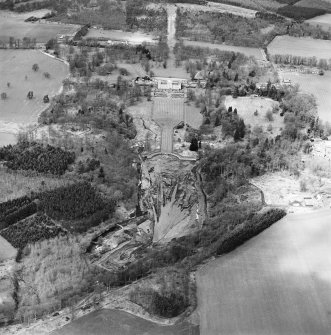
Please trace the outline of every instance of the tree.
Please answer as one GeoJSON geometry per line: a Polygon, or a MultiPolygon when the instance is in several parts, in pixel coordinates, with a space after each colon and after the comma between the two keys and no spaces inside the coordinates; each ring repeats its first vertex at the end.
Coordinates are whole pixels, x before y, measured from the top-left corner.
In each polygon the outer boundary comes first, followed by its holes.
{"type": "Polygon", "coordinates": [[[35,65],[34,63],[32,67],[33,71],[37,72],[39,69],[39,65],[35,63],[35,65]]]}
{"type": "Polygon", "coordinates": [[[7,82],[7,86],[9,89],[10,85],[10,82],[7,82]]]}
{"type": "Polygon", "coordinates": [[[196,137],[193,137],[191,141],[191,143],[189,149],[191,151],[198,151],[199,147],[198,140],[196,137]]]}
{"type": "Polygon", "coordinates": [[[50,73],[48,72],[44,72],[43,74],[45,78],[49,79],[50,77],[50,73]]]}
{"type": "Polygon", "coordinates": [[[8,97],[6,92],[2,92],[1,95],[1,100],[6,100],[7,98],[8,97]]]}

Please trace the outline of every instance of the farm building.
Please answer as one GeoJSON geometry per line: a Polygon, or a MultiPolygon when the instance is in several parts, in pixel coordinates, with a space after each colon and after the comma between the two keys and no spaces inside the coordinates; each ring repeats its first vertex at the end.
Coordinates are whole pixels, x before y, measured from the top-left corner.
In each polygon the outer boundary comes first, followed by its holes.
{"type": "Polygon", "coordinates": [[[175,90],[180,90],[182,89],[182,85],[187,84],[187,80],[186,79],[178,78],[168,78],[158,77],[154,77],[153,79],[156,84],[158,89],[163,89],[170,90],[168,89],[175,90]]]}

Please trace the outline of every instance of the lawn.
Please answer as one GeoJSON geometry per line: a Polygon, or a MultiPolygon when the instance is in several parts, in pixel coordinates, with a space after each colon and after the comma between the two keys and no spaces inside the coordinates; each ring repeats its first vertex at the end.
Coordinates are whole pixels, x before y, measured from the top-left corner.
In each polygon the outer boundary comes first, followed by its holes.
{"type": "Polygon", "coordinates": [[[217,259],[200,268],[197,274],[198,306],[201,334],[215,335],[224,334],[284,335],[321,334],[326,335],[331,333],[331,329],[329,312],[331,308],[331,297],[329,293],[331,288],[331,258],[327,256],[331,253],[331,209],[325,209],[303,214],[290,214],[260,234],[232,252],[217,259]]]}
{"type": "Polygon", "coordinates": [[[249,97],[244,97],[232,98],[232,96],[226,96],[225,103],[226,108],[232,107],[233,109],[237,108],[238,114],[245,122],[246,126],[251,125],[252,129],[256,126],[261,126],[263,129],[263,131],[267,131],[267,127],[271,124],[272,128],[272,134],[275,136],[279,134],[280,128],[284,127],[283,118],[278,114],[280,113],[273,114],[273,121],[268,121],[266,118],[266,113],[268,110],[272,110],[273,105],[278,107],[279,103],[269,98],[248,96],[249,97]],[[256,110],[258,111],[258,115],[253,115],[256,110]]]}
{"type": "Polygon", "coordinates": [[[300,89],[304,92],[313,94],[316,98],[318,106],[318,113],[320,117],[323,121],[327,121],[331,122],[331,112],[330,108],[331,104],[331,72],[327,70],[323,76],[311,74],[307,74],[294,72],[279,72],[281,78],[285,78],[291,80],[293,84],[300,84],[300,89]]]}
{"type": "Polygon", "coordinates": [[[23,22],[27,18],[27,14],[30,16],[34,15],[34,12],[29,13],[22,14],[12,13],[8,11],[0,11],[0,40],[9,42],[9,37],[13,37],[22,39],[25,37],[36,38],[37,42],[43,43],[47,42],[50,38],[55,38],[57,34],[73,34],[78,30],[79,26],[73,25],[59,24],[55,22],[45,22],[41,23],[37,22],[33,23],[29,22],[23,22]]]}
{"type": "Polygon", "coordinates": [[[50,97],[57,94],[61,88],[63,79],[69,74],[69,69],[67,65],[60,61],[52,58],[36,50],[0,50],[0,70],[1,74],[0,81],[0,91],[7,93],[8,98],[5,100],[0,100],[0,128],[4,131],[4,124],[9,132],[13,133],[17,132],[17,124],[21,125],[25,125],[29,123],[35,123],[41,111],[45,109],[48,105],[43,103],[43,98],[47,93],[50,97]],[[39,70],[36,72],[32,70],[32,66],[35,62],[39,65],[39,70]],[[33,91],[34,97],[31,101],[27,97],[28,91],[33,91]],[[50,72],[50,79],[44,78],[43,72],[50,72]],[[6,87],[9,81],[10,87],[6,87]]]}
{"type": "Polygon", "coordinates": [[[110,310],[106,309],[91,313],[74,321],[61,329],[52,332],[51,335],[109,335],[107,334],[116,335],[180,335],[178,334],[187,335],[199,335],[198,327],[190,326],[186,323],[180,323],[173,326],[168,326],[160,325],[119,310],[110,310]]]}
{"type": "MultiPolygon", "coordinates": [[[[318,16],[316,17],[306,21],[308,23],[315,26],[319,26],[323,29],[327,31],[331,29],[331,14],[324,14],[326,15],[318,16]]],[[[330,6],[331,8],[331,3],[330,6]]]]}
{"type": "Polygon", "coordinates": [[[318,59],[324,59],[329,60],[331,53],[331,41],[327,40],[321,40],[309,38],[299,38],[285,35],[283,36],[278,36],[269,44],[268,48],[268,52],[272,55],[278,54],[285,55],[289,54],[289,55],[305,57],[314,57],[314,56],[318,59]]]}
{"type": "Polygon", "coordinates": [[[247,56],[253,56],[258,60],[265,60],[265,57],[263,51],[258,48],[244,47],[227,45],[223,44],[217,44],[207,42],[195,41],[184,40],[184,45],[190,45],[195,47],[199,47],[203,48],[203,47],[212,49],[216,49],[224,51],[228,51],[239,52],[244,54],[247,56]]]}

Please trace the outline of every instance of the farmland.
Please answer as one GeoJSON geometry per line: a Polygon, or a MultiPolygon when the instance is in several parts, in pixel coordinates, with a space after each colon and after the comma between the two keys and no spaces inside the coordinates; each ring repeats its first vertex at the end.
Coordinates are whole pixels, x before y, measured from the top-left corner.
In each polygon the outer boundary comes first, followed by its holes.
{"type": "Polygon", "coordinates": [[[306,21],[306,22],[312,25],[319,26],[323,29],[327,31],[331,29],[331,14],[326,14],[324,15],[315,17],[315,18],[306,21]]]}
{"type": "Polygon", "coordinates": [[[331,72],[328,71],[322,76],[311,74],[305,74],[294,72],[280,72],[280,77],[286,79],[290,79],[293,84],[299,84],[302,91],[306,93],[310,93],[315,96],[317,101],[318,113],[320,117],[323,121],[327,121],[331,122],[331,113],[330,109],[331,101],[331,88],[330,84],[331,80],[331,72]]]}
{"type": "Polygon", "coordinates": [[[17,130],[17,124],[22,124],[35,123],[39,115],[48,105],[43,103],[43,96],[46,95],[52,96],[57,94],[61,88],[63,79],[69,74],[68,66],[62,62],[53,59],[35,50],[0,50],[0,61],[1,67],[0,88],[1,92],[6,92],[8,97],[6,100],[0,100],[0,123],[10,124],[12,129],[10,132],[15,133],[17,130]],[[34,98],[30,100],[26,97],[29,91],[34,91],[34,98]],[[32,71],[32,65],[36,63],[40,66],[38,71],[32,71]],[[50,72],[50,78],[44,78],[43,72],[50,72]],[[7,82],[11,83],[9,88],[7,82]]]}
{"type": "Polygon", "coordinates": [[[287,36],[277,36],[268,47],[268,52],[272,55],[280,54],[281,55],[289,55],[305,57],[315,57],[318,59],[324,59],[328,60],[330,58],[331,50],[331,41],[323,40],[319,40],[308,38],[299,38],[287,36]]]}
{"type": "Polygon", "coordinates": [[[330,290],[331,280],[330,276],[331,270],[330,252],[331,238],[330,227],[331,209],[312,212],[308,214],[291,214],[239,248],[201,268],[197,274],[198,296],[198,302],[201,321],[200,325],[201,333],[210,335],[229,334],[253,334],[257,335],[274,334],[289,334],[293,335],[310,334],[327,334],[331,332],[328,313],[331,307],[330,295],[324,293],[330,290]]]}
{"type": "MultiPolygon", "coordinates": [[[[6,11],[0,11],[0,40],[7,42],[11,36],[22,39],[25,37],[36,38],[37,42],[43,43],[47,42],[50,38],[55,38],[57,34],[72,34],[76,32],[79,26],[75,25],[69,25],[61,24],[50,22],[45,22],[41,23],[37,22],[33,23],[29,22],[23,22],[27,18],[27,14],[21,14],[13,13],[6,11]]],[[[33,15],[33,12],[28,15],[29,16],[33,15]]]]}
{"type": "Polygon", "coordinates": [[[217,49],[223,51],[228,51],[239,52],[244,54],[247,56],[252,56],[261,61],[265,60],[265,58],[264,54],[262,50],[257,48],[244,47],[227,45],[223,44],[215,44],[206,42],[196,41],[192,41],[184,40],[184,45],[188,45],[196,47],[215,49],[217,49]]]}
{"type": "Polygon", "coordinates": [[[90,28],[86,37],[87,38],[103,38],[111,40],[122,41],[128,41],[129,43],[136,44],[140,44],[144,42],[153,43],[155,43],[154,38],[152,35],[143,33],[141,32],[126,32],[119,30],[109,30],[90,28]]]}
{"type": "Polygon", "coordinates": [[[276,11],[277,9],[286,5],[285,3],[280,3],[274,0],[227,0],[225,1],[219,0],[219,2],[223,2],[232,5],[237,6],[241,6],[245,8],[249,8],[255,10],[260,11],[263,9],[272,11],[276,11]]]}

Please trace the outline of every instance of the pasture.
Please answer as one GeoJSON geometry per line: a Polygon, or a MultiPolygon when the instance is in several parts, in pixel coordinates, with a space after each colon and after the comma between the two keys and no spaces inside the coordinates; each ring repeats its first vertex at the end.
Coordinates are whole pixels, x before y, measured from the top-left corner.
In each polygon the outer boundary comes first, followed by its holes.
{"type": "MultiPolygon", "coordinates": [[[[325,14],[308,20],[304,22],[306,22],[312,25],[316,26],[320,26],[322,29],[327,31],[331,29],[331,14],[325,14]]],[[[331,4],[330,2],[330,6],[331,8],[331,4]]]]}
{"type": "Polygon", "coordinates": [[[68,66],[62,62],[52,58],[36,50],[0,50],[0,69],[1,74],[0,81],[0,92],[6,92],[8,97],[4,100],[0,100],[0,122],[6,123],[11,125],[12,131],[7,131],[14,133],[17,131],[17,125],[24,125],[36,122],[40,113],[50,104],[43,103],[43,96],[47,94],[51,97],[57,94],[61,88],[63,79],[68,76],[69,72],[68,66]],[[34,98],[30,100],[27,96],[28,91],[34,91],[34,98]],[[35,63],[39,65],[39,70],[36,72],[32,70],[32,65],[35,63]],[[50,78],[44,78],[43,72],[50,72],[50,78]],[[9,81],[11,87],[6,87],[9,81]]]}
{"type": "Polygon", "coordinates": [[[157,324],[130,314],[124,311],[104,309],[99,311],[93,312],[76,320],[60,329],[52,332],[51,335],[109,335],[107,334],[116,335],[175,335],[179,334],[186,335],[198,335],[199,331],[197,326],[191,326],[187,323],[180,323],[173,326],[166,326],[157,324]]]}
{"type": "Polygon", "coordinates": [[[251,125],[252,130],[256,126],[262,127],[263,131],[267,131],[268,126],[271,125],[273,129],[269,132],[275,136],[280,133],[280,128],[284,127],[283,118],[277,113],[272,113],[273,121],[269,121],[266,117],[266,112],[272,110],[273,106],[279,106],[279,103],[269,98],[248,96],[249,97],[242,97],[234,98],[231,96],[226,96],[224,103],[228,109],[231,105],[233,109],[237,108],[238,114],[244,121],[246,126],[251,125]],[[258,110],[258,116],[253,114],[258,110]]]}
{"type": "MultiPolygon", "coordinates": [[[[13,36],[11,37],[22,39],[25,37],[36,38],[37,43],[43,43],[47,42],[50,38],[55,38],[57,34],[74,34],[78,30],[79,26],[75,25],[60,24],[56,22],[37,22],[33,23],[29,22],[23,22],[27,18],[27,14],[18,14],[0,10],[0,40],[5,42],[9,42],[9,37],[13,36]]],[[[34,12],[30,12],[28,16],[32,16],[34,12]]]]}
{"type": "Polygon", "coordinates": [[[314,57],[314,56],[318,59],[324,59],[329,60],[331,53],[331,41],[327,40],[321,40],[309,38],[304,37],[300,38],[285,35],[283,36],[278,36],[269,44],[268,49],[269,54],[272,55],[278,54],[283,55],[289,55],[305,57],[314,57]]]}
{"type": "Polygon", "coordinates": [[[302,214],[290,214],[257,236],[228,254],[224,255],[200,268],[197,275],[198,311],[200,315],[200,334],[217,335],[221,334],[288,335],[301,335],[305,334],[326,335],[331,333],[330,313],[331,307],[331,297],[329,293],[331,288],[331,258],[327,256],[331,253],[331,209],[325,209],[302,214]]]}
{"type": "Polygon", "coordinates": [[[228,51],[239,52],[244,54],[249,57],[250,56],[254,56],[257,60],[264,61],[265,59],[264,51],[258,48],[244,47],[227,45],[223,44],[219,44],[199,41],[194,41],[184,40],[184,45],[188,45],[196,47],[215,49],[217,49],[223,51],[228,51]]]}
{"type": "Polygon", "coordinates": [[[327,70],[323,76],[312,74],[307,74],[295,72],[279,72],[281,79],[290,79],[292,82],[292,84],[299,84],[300,90],[304,92],[313,94],[316,98],[318,110],[319,117],[324,121],[331,122],[331,108],[330,110],[331,102],[331,72],[327,70]]]}
{"type": "Polygon", "coordinates": [[[152,35],[140,32],[127,32],[119,30],[112,30],[98,29],[93,28],[89,29],[88,34],[84,37],[87,38],[105,38],[110,40],[121,41],[126,41],[131,44],[142,44],[143,42],[152,43],[156,43],[155,39],[152,35]]]}

